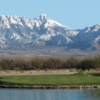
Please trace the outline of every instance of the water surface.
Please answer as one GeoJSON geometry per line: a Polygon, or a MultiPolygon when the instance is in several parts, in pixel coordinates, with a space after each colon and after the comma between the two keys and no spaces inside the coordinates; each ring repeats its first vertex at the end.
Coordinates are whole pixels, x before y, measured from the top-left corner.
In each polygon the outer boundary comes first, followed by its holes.
{"type": "Polygon", "coordinates": [[[0,89],[0,100],[100,100],[100,89],[47,89],[49,90],[42,89],[44,90],[38,89],[0,89]]]}

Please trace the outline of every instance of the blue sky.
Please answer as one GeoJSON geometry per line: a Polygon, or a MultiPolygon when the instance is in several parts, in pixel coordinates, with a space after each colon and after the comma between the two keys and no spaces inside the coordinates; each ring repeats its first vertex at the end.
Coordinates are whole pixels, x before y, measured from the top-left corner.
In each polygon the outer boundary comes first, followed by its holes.
{"type": "Polygon", "coordinates": [[[0,0],[0,15],[13,15],[22,16],[30,18],[34,18],[40,16],[41,14],[45,14],[52,19],[60,23],[69,27],[74,30],[75,29],[82,29],[88,26],[90,27],[96,24],[100,24],[100,0],[0,0]]]}

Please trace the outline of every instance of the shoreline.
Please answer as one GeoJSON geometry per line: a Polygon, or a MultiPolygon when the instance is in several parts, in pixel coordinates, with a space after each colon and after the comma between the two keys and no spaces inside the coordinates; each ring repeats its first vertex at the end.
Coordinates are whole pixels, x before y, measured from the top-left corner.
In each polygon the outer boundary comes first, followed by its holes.
{"type": "Polygon", "coordinates": [[[93,88],[100,88],[100,85],[90,85],[92,86],[87,85],[81,86],[83,85],[77,86],[73,85],[75,86],[72,85],[68,86],[69,85],[65,86],[66,85],[62,86],[31,86],[25,85],[27,86],[17,85],[0,85],[0,88],[13,88],[26,89],[81,89],[88,88],[86,89],[93,88]]]}

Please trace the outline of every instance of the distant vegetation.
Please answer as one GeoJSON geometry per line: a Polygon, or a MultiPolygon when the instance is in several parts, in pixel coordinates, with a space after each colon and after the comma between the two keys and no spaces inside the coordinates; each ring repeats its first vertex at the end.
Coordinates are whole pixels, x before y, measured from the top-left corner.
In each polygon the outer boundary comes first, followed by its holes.
{"type": "Polygon", "coordinates": [[[46,59],[42,58],[32,58],[28,60],[16,59],[9,59],[11,58],[1,59],[0,62],[0,70],[17,70],[15,71],[20,70],[31,70],[42,69],[40,70],[45,69],[70,69],[74,68],[80,70],[78,69],[86,70],[86,69],[88,70],[93,69],[100,68],[100,55],[93,57],[89,57],[82,59],[77,59],[76,57],[72,57],[64,59],[58,58],[44,58],[46,59]]]}

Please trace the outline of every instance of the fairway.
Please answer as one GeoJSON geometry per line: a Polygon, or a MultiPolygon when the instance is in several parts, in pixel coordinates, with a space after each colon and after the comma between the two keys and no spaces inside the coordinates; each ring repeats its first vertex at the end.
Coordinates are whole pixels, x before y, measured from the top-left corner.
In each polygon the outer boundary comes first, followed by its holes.
{"type": "Polygon", "coordinates": [[[100,73],[94,74],[76,73],[78,74],[66,75],[29,75],[25,76],[27,75],[21,76],[0,76],[0,81],[6,83],[20,84],[25,85],[35,85],[44,86],[48,85],[52,86],[63,85],[100,85],[100,73]]]}

